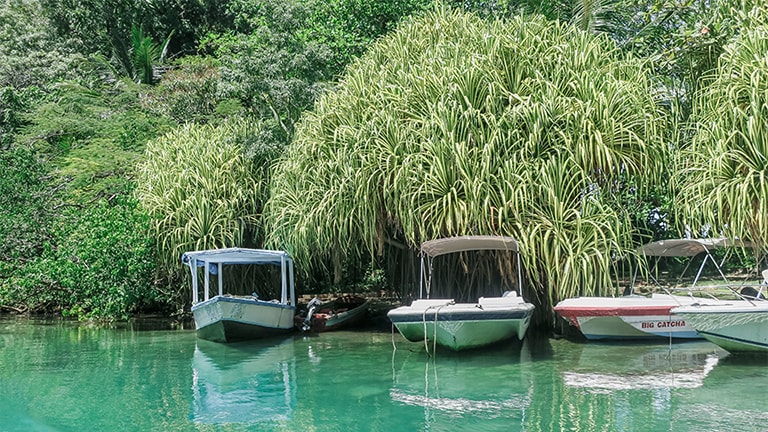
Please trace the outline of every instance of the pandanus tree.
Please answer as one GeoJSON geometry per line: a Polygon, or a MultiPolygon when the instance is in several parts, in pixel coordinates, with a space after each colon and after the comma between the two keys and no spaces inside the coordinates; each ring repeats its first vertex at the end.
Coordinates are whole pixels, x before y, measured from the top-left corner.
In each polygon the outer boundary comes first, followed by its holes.
{"type": "Polygon", "coordinates": [[[768,151],[768,26],[764,25],[745,30],[726,48],[712,77],[712,82],[699,93],[694,106],[693,124],[695,128],[693,141],[681,151],[677,166],[679,185],[679,208],[684,210],[685,220],[691,228],[710,227],[713,234],[744,238],[757,243],[759,255],[764,256],[768,250],[768,151]]]}
{"type": "Polygon", "coordinates": [[[662,182],[667,148],[662,139],[664,116],[653,99],[653,86],[639,61],[621,55],[607,38],[592,35],[567,25],[532,16],[489,22],[456,11],[436,10],[407,23],[379,42],[349,69],[336,91],[326,94],[299,123],[294,140],[275,169],[267,209],[268,243],[289,248],[301,262],[380,253],[393,239],[414,249],[423,241],[443,236],[471,234],[508,234],[520,240],[525,269],[540,304],[551,305],[556,299],[581,294],[604,294],[613,291],[610,273],[615,255],[631,246],[633,230],[623,206],[616,202],[616,188],[628,186],[619,179],[633,179],[637,186],[662,182]]]}
{"type": "Polygon", "coordinates": [[[233,122],[222,125],[189,125],[181,127],[147,144],[145,160],[139,165],[136,194],[152,221],[152,235],[157,241],[162,267],[172,273],[180,268],[179,259],[182,253],[191,250],[244,246],[252,246],[259,234],[261,209],[266,199],[268,180],[268,167],[277,150],[246,145],[257,132],[256,127],[242,122],[233,122]]]}

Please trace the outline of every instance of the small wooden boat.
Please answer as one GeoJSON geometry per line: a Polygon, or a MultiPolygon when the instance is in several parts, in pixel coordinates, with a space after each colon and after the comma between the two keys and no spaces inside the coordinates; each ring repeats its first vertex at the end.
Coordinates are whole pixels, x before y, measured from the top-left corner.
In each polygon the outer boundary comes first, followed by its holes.
{"type": "Polygon", "coordinates": [[[313,298],[307,305],[307,309],[296,315],[294,319],[295,326],[302,331],[322,332],[336,330],[343,328],[349,328],[361,322],[367,315],[369,300],[361,296],[353,295],[346,295],[327,302],[323,302],[317,298],[313,298]]]}

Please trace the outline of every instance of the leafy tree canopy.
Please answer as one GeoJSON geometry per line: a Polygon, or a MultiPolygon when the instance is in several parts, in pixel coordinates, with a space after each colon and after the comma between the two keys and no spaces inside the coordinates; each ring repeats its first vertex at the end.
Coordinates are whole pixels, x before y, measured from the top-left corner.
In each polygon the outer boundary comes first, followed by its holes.
{"type": "Polygon", "coordinates": [[[43,14],[39,0],[0,0],[0,61],[0,88],[11,87],[18,89],[33,86],[42,86],[56,80],[76,77],[78,73],[78,62],[81,57],[72,47],[58,42],[43,14]]]}
{"type": "Polygon", "coordinates": [[[62,82],[52,88],[46,100],[24,115],[27,124],[16,136],[16,142],[31,145],[47,158],[51,175],[52,188],[66,191],[66,200],[73,205],[82,205],[99,197],[107,198],[130,190],[130,176],[146,142],[171,126],[169,121],[151,115],[141,108],[133,83],[120,82],[117,86],[89,88],[70,82],[62,82]]]}
{"type": "Polygon", "coordinates": [[[538,17],[520,17],[505,21],[484,22],[472,15],[440,10],[407,23],[372,47],[347,73],[337,90],[319,99],[314,111],[303,117],[292,144],[276,169],[268,204],[269,244],[290,249],[302,260],[340,253],[351,257],[379,251],[384,243],[395,238],[413,247],[434,237],[478,233],[504,233],[521,239],[528,270],[544,301],[576,294],[604,293],[610,286],[611,252],[630,246],[632,229],[625,213],[613,200],[612,190],[624,173],[635,177],[641,185],[662,182],[667,146],[661,139],[665,118],[652,97],[650,78],[639,61],[622,55],[610,41],[538,17]]]}
{"type": "Polygon", "coordinates": [[[761,256],[768,252],[768,203],[766,199],[768,166],[768,25],[742,30],[740,37],[727,46],[709,85],[703,89],[696,100],[694,115],[695,134],[692,143],[683,150],[677,165],[680,195],[679,207],[686,217],[685,221],[695,230],[709,225],[713,234],[724,234],[759,242],[761,256]]]}
{"type": "MultiPolygon", "coordinates": [[[[132,28],[139,28],[154,41],[164,41],[173,31],[174,37],[169,50],[174,53],[194,53],[200,39],[209,32],[218,32],[230,26],[231,20],[225,6],[230,2],[178,0],[40,0],[44,11],[57,35],[62,38],[78,52],[91,54],[100,53],[108,57],[114,53],[120,56],[126,56],[131,43],[132,28]]],[[[127,57],[120,61],[129,64],[131,59],[127,57]]]]}

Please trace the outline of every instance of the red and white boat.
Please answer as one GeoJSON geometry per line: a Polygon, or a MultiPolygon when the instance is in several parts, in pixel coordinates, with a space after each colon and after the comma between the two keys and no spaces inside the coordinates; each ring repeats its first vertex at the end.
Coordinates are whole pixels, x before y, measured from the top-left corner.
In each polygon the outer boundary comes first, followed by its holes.
{"type": "MultiPolygon", "coordinates": [[[[688,296],[659,293],[648,296],[630,294],[618,297],[581,297],[562,300],[553,308],[557,313],[578,329],[588,340],[626,340],[664,338],[697,339],[703,337],[684,318],[671,312],[672,308],[696,304],[719,304],[723,302],[710,297],[694,297],[690,290],[688,296]]],[[[638,251],[639,255],[659,257],[687,257],[692,258],[700,254],[706,254],[690,289],[694,288],[706,263],[711,261],[727,284],[727,280],[710,252],[713,248],[735,246],[733,242],[723,239],[672,239],[653,242],[642,246],[638,251]]]]}

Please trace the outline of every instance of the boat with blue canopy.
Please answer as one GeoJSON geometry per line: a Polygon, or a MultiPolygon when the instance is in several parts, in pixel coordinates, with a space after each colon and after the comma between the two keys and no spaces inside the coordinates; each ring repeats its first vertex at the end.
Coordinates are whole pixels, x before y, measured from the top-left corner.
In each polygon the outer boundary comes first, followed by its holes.
{"type": "MultiPolygon", "coordinates": [[[[289,332],[294,329],[295,304],[294,265],[290,255],[284,251],[238,248],[229,248],[186,252],[182,256],[182,263],[190,268],[192,279],[192,311],[198,337],[217,342],[228,342],[240,340],[261,338],[289,332]],[[225,287],[229,284],[242,290],[244,274],[257,274],[233,271],[235,267],[243,267],[249,265],[274,266],[279,272],[280,299],[261,300],[255,283],[246,282],[250,294],[246,295],[230,293],[225,287]],[[217,291],[211,297],[212,281],[215,277],[217,291]]],[[[272,279],[258,281],[263,285],[272,279]]]]}

